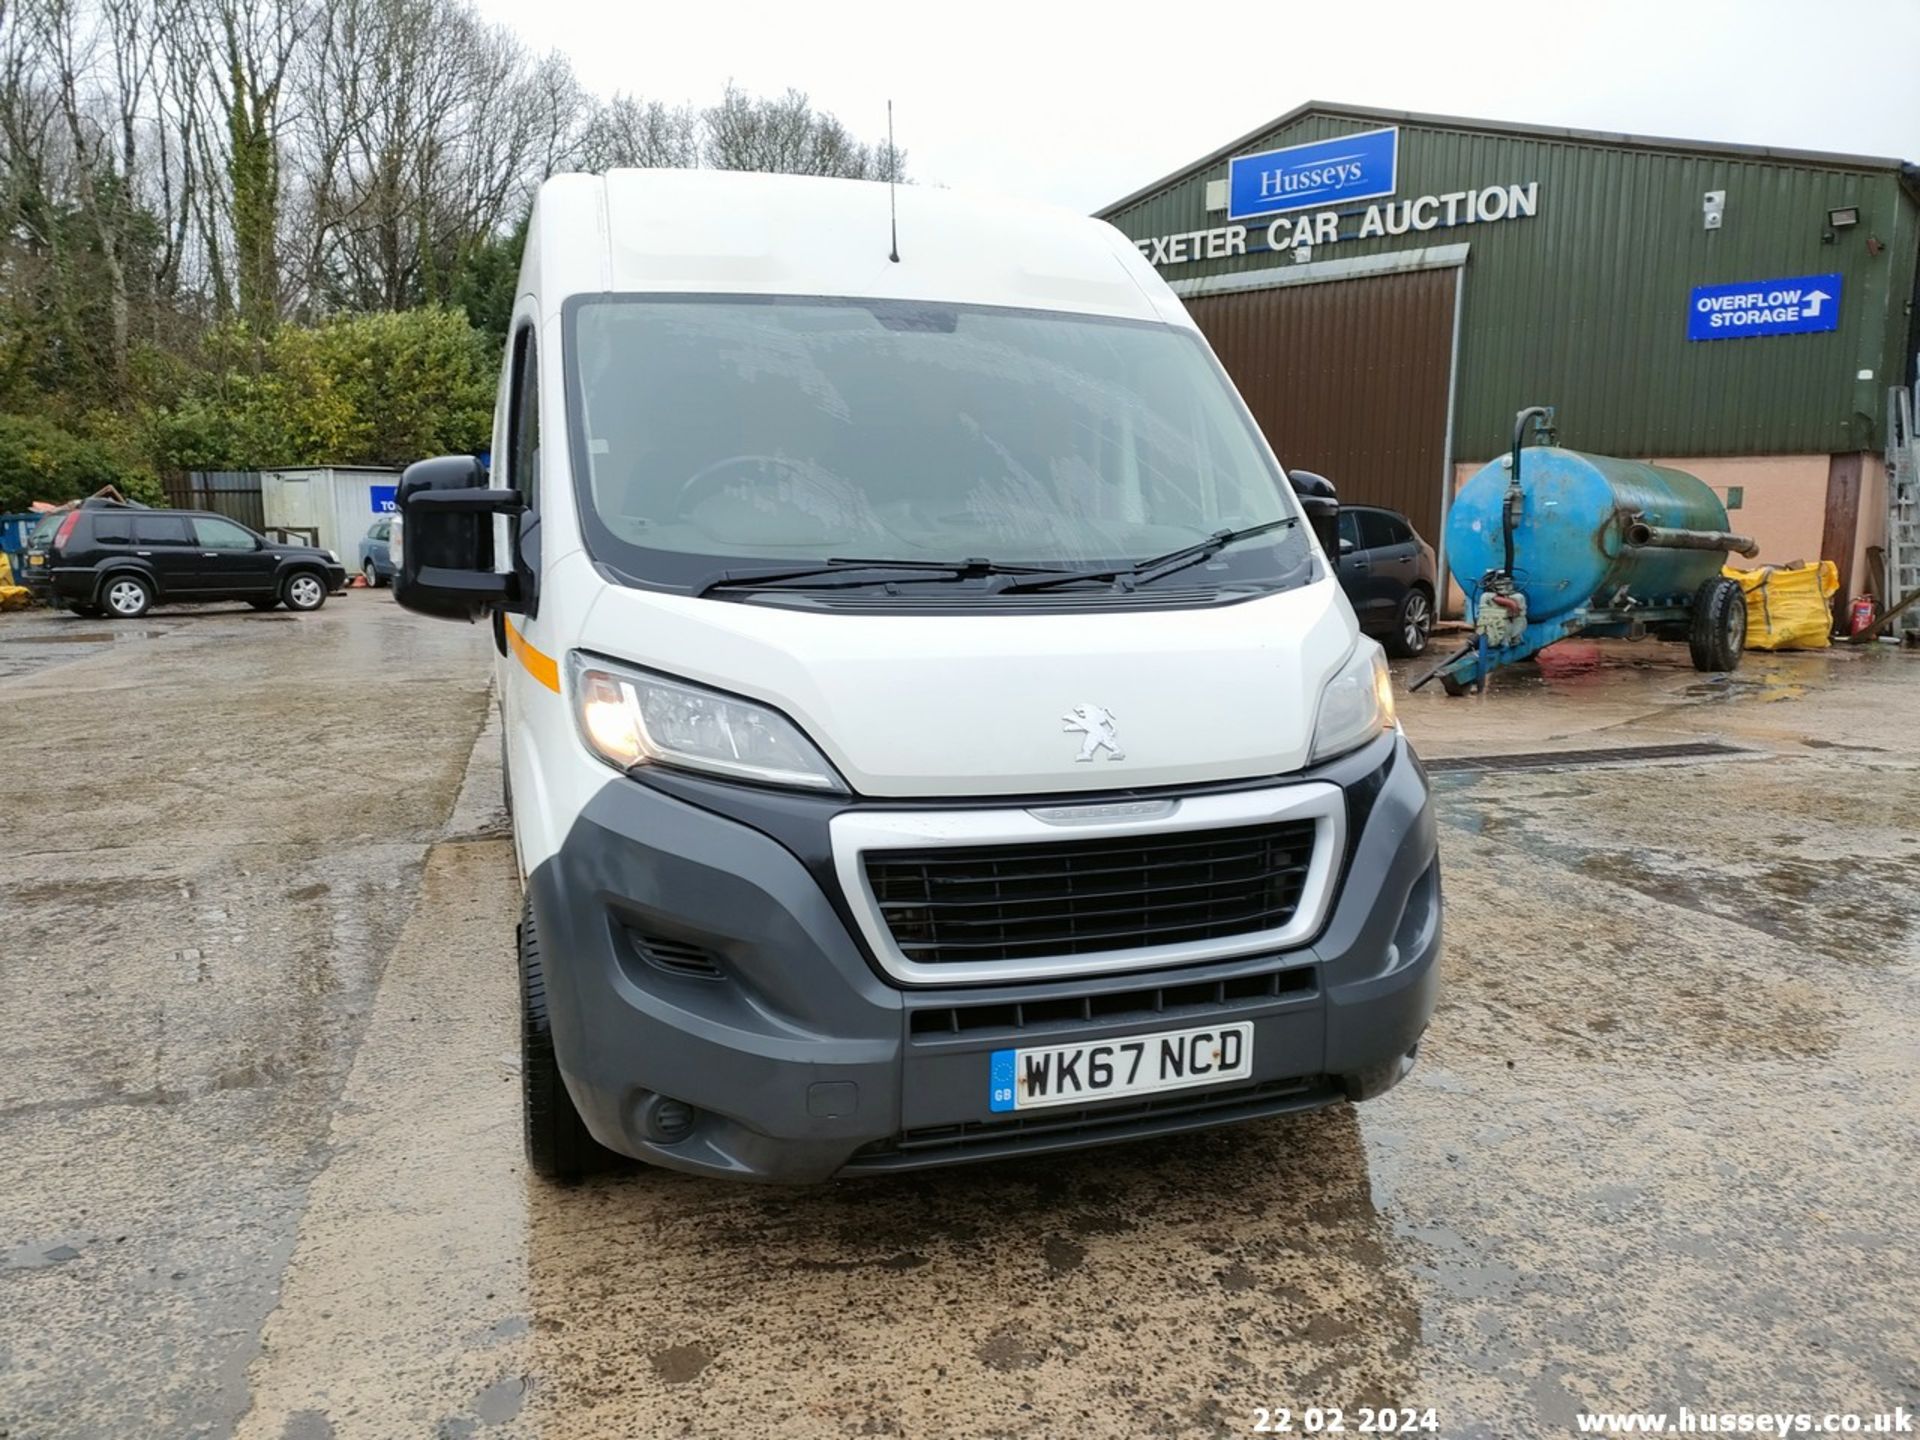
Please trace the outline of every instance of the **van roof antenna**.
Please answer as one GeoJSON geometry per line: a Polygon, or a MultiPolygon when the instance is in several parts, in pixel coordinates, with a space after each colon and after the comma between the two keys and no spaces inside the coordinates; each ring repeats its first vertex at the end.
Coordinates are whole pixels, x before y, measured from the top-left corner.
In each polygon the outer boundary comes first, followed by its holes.
{"type": "Polygon", "coordinates": [[[893,117],[893,105],[890,97],[887,102],[888,130],[888,158],[887,162],[889,191],[891,245],[889,259],[894,263],[899,263],[896,192],[898,164],[894,140],[893,117]]]}

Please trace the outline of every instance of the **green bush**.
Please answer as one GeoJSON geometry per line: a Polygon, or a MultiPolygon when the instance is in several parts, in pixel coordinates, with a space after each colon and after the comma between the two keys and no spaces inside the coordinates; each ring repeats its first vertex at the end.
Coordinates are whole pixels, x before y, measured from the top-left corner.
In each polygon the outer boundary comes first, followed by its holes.
{"type": "Polygon", "coordinates": [[[151,504],[165,503],[162,487],[151,473],[125,461],[97,440],[80,437],[50,421],[37,417],[0,414],[0,512],[22,512],[35,500],[58,502],[82,497],[109,483],[130,497],[151,504]]]}
{"type": "Polygon", "coordinates": [[[238,469],[359,464],[401,466],[435,454],[473,452],[488,444],[499,349],[457,309],[428,307],[401,312],[346,317],[315,327],[282,326],[264,341],[235,325],[208,337],[205,369],[191,379],[176,402],[148,411],[145,442],[162,470],[238,469]]]}

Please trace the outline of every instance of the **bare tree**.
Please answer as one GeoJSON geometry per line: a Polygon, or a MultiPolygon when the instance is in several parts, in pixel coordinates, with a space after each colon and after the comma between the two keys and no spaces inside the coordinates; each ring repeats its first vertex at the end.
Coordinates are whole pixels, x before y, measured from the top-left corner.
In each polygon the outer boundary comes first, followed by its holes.
{"type": "Polygon", "coordinates": [[[8,395],[37,367],[52,338],[61,336],[71,349],[78,330],[62,252],[64,240],[54,191],[55,137],[59,122],[57,103],[43,79],[38,46],[22,25],[17,5],[0,10],[0,271],[5,277],[5,305],[0,310],[0,395],[8,395]]]}
{"type": "Polygon", "coordinates": [[[231,235],[234,280],[240,314],[261,333],[273,328],[280,310],[279,229],[281,218],[281,131],[285,121],[281,108],[283,86],[315,12],[301,0],[195,0],[189,12],[201,40],[216,59],[207,67],[208,81],[225,129],[226,223],[231,235]]]}
{"type": "Polygon", "coordinates": [[[475,247],[508,230],[546,174],[571,162],[586,102],[564,58],[532,58],[505,29],[484,24],[460,0],[340,0],[315,31],[309,57],[313,111],[298,136],[300,195],[308,246],[302,283],[316,305],[394,309],[447,296],[453,274],[475,247]]]}
{"type": "Polygon", "coordinates": [[[186,0],[155,0],[156,66],[151,202],[163,228],[154,261],[152,287],[156,324],[162,305],[177,300],[187,288],[204,277],[191,251],[198,208],[203,201],[197,136],[204,114],[199,103],[205,60],[197,46],[180,43],[180,37],[190,32],[186,22],[186,0]]]}
{"type": "Polygon", "coordinates": [[[578,151],[582,167],[594,173],[616,168],[693,168],[699,164],[701,145],[700,118],[690,106],[671,108],[658,101],[645,102],[625,94],[616,94],[612,101],[597,109],[587,121],[578,151]]]}
{"type": "MultiPolygon", "coordinates": [[[[622,93],[603,103],[584,93],[564,56],[531,54],[507,29],[484,22],[468,0],[0,0],[0,400],[20,409],[51,399],[72,424],[101,408],[124,411],[153,399],[147,378],[191,373],[209,324],[238,316],[260,337],[281,320],[456,300],[491,331],[507,306],[534,190],[558,170],[696,166],[881,178],[905,168],[887,148],[865,143],[798,91],[761,99],[733,86],[704,111],[622,93]],[[177,362],[149,370],[137,364],[142,343],[177,362]]],[[[266,363],[259,349],[237,342],[215,347],[226,359],[266,363]]]]}
{"type": "Polygon", "coordinates": [[[872,147],[856,139],[834,115],[814,110],[806,93],[791,88],[780,97],[754,97],[730,83],[719,103],[703,112],[703,160],[712,168],[867,179],[901,178],[905,155],[886,146],[872,147]]]}
{"type": "Polygon", "coordinates": [[[106,282],[110,333],[110,365],[116,391],[125,392],[129,377],[131,312],[131,231],[140,218],[137,197],[140,180],[142,109],[154,67],[154,41],[146,0],[101,0],[89,13],[75,0],[29,0],[22,19],[35,42],[64,125],[73,197],[92,235],[106,282]]]}

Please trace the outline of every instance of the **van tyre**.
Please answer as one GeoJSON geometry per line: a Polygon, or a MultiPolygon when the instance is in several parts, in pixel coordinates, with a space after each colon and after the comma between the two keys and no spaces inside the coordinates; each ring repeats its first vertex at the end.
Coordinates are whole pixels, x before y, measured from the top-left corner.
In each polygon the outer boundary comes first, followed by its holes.
{"type": "Polygon", "coordinates": [[[1415,585],[1407,589],[1397,610],[1393,629],[1386,638],[1385,648],[1390,656],[1401,659],[1415,658],[1425,653],[1431,639],[1434,617],[1433,599],[1423,586],[1415,585]]]}
{"type": "Polygon", "coordinates": [[[1744,649],[1747,625],[1747,612],[1744,592],[1738,582],[1725,576],[1714,576],[1702,582],[1695,594],[1689,636],[1690,655],[1695,670],[1708,673],[1729,673],[1738,668],[1744,649]]]}
{"type": "Polygon", "coordinates": [[[299,571],[289,576],[284,583],[280,597],[289,609],[300,612],[316,611],[325,603],[327,596],[327,583],[321,576],[311,571],[299,571]]]}
{"type": "Polygon", "coordinates": [[[143,616],[152,605],[153,591],[151,584],[139,575],[123,573],[110,576],[104,584],[100,595],[107,615],[122,619],[134,619],[143,616]]]}
{"type": "Polygon", "coordinates": [[[516,930],[521,1004],[521,1067],[525,1150],[530,1168],[541,1177],[569,1184],[608,1165],[612,1154],[595,1141],[578,1115],[558,1068],[549,1021],[540,947],[530,897],[523,900],[522,916],[516,930]]]}

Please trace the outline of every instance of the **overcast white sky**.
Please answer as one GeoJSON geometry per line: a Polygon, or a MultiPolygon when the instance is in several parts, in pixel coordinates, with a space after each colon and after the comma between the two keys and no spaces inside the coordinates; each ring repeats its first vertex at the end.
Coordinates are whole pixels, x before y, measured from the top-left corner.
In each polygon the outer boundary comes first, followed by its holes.
{"type": "Polygon", "coordinates": [[[897,137],[916,181],[1004,191],[1092,211],[1311,98],[1516,121],[1920,159],[1920,0],[1855,0],[1840,7],[1815,0],[1427,0],[1266,0],[1265,4],[952,1],[936,6],[842,0],[480,0],[481,9],[537,48],[565,51],[586,86],[672,102],[710,103],[730,79],[758,93],[800,87],[866,139],[884,134],[886,98],[895,99],[897,137]]]}

